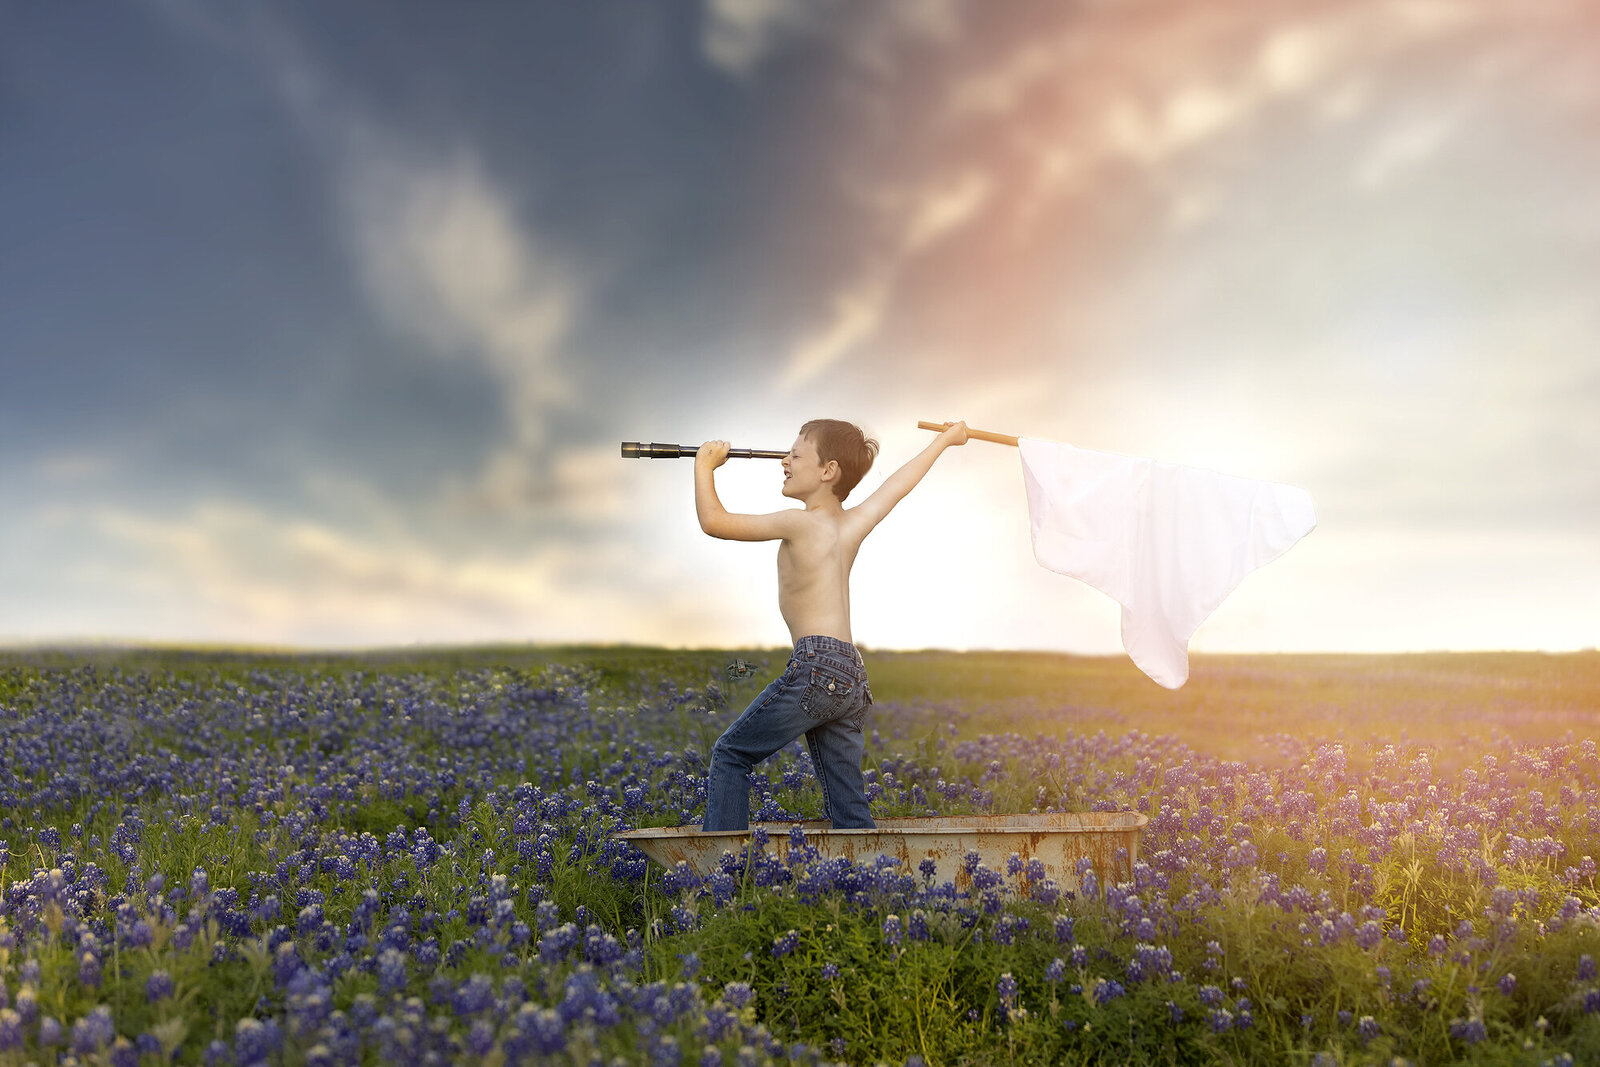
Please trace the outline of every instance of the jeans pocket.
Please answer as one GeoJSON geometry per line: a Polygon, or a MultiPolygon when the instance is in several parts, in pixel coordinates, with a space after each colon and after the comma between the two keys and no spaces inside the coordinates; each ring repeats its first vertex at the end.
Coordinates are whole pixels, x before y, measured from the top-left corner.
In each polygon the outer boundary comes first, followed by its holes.
{"type": "Polygon", "coordinates": [[[801,697],[801,705],[807,715],[820,721],[827,721],[838,717],[850,707],[858,684],[854,674],[826,662],[811,665],[809,678],[801,697]]]}

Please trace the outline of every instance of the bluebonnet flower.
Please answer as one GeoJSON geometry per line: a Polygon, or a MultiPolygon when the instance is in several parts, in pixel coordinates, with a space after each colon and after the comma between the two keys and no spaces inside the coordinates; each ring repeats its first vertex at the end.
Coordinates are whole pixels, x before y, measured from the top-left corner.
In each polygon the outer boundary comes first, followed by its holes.
{"type": "Polygon", "coordinates": [[[796,930],[791,929],[774,940],[769,953],[776,958],[781,958],[794,951],[798,944],[799,936],[796,930]]]}
{"type": "Polygon", "coordinates": [[[981,863],[972,870],[972,882],[974,889],[980,891],[994,889],[1004,884],[1004,877],[981,863]]]}
{"type": "Polygon", "coordinates": [[[998,978],[996,990],[1002,1017],[1008,1019],[1012,1016],[1017,994],[1017,984],[1011,972],[1005,972],[998,978]]]}
{"type": "Polygon", "coordinates": [[[20,1014],[10,1007],[2,1007],[0,1011],[0,1052],[4,1052],[21,1046],[23,1041],[23,1026],[20,1014]]]}
{"type": "Polygon", "coordinates": [[[1095,982],[1092,992],[1096,1003],[1103,1005],[1126,994],[1126,989],[1121,983],[1113,979],[1098,978],[1095,982]]]}
{"type": "Polygon", "coordinates": [[[1363,1044],[1368,1044],[1378,1036],[1381,1031],[1379,1026],[1374,1017],[1370,1015],[1362,1015],[1358,1022],[1358,1034],[1363,1044]]]}
{"type": "Polygon", "coordinates": [[[888,914],[882,925],[882,941],[891,948],[897,948],[901,945],[902,933],[900,919],[896,914],[888,914]]]}
{"type": "Polygon", "coordinates": [[[820,969],[820,977],[826,981],[831,981],[837,978],[839,974],[839,970],[836,964],[832,962],[825,962],[820,969]]]}
{"type": "Polygon", "coordinates": [[[24,985],[18,992],[15,1003],[15,1009],[18,1013],[24,1025],[31,1025],[38,1017],[38,1005],[35,991],[28,985],[24,985]]]}
{"type": "Polygon", "coordinates": [[[487,1010],[494,1002],[495,991],[491,979],[486,975],[479,973],[471,976],[457,988],[452,998],[452,1009],[456,1015],[468,1015],[487,1010]]]}
{"type": "Polygon", "coordinates": [[[238,1020],[235,1031],[234,1056],[240,1067],[250,1067],[264,1063],[281,1047],[282,1033],[277,1023],[271,1019],[263,1021],[252,1018],[238,1020]]]}
{"type": "Polygon", "coordinates": [[[1469,1045],[1474,1045],[1486,1039],[1487,1033],[1485,1025],[1482,1019],[1477,1016],[1466,1020],[1456,1019],[1452,1021],[1449,1028],[1450,1036],[1469,1045]]]}
{"type": "Polygon", "coordinates": [[[1217,1033],[1223,1033],[1229,1031],[1234,1025],[1234,1015],[1225,1008],[1213,1008],[1208,1017],[1212,1030],[1217,1033]]]}
{"type": "Polygon", "coordinates": [[[174,984],[170,974],[165,970],[159,969],[152,972],[147,979],[145,989],[148,1002],[154,1003],[172,996],[174,991],[174,984]]]}
{"type": "Polygon", "coordinates": [[[681,1061],[681,1052],[676,1038],[670,1035],[659,1035],[652,1049],[652,1062],[659,1067],[678,1067],[681,1061]]]}
{"type": "Polygon", "coordinates": [[[1502,995],[1511,996],[1516,986],[1516,977],[1514,973],[1508,972],[1500,978],[1497,984],[1499,990],[1502,995]]]}
{"type": "Polygon", "coordinates": [[[109,1007],[102,1005],[93,1009],[90,1014],[78,1020],[73,1026],[71,1043],[73,1051],[81,1055],[92,1053],[104,1048],[110,1044],[116,1035],[109,1007]]]}
{"type": "Polygon", "coordinates": [[[1596,962],[1590,954],[1584,953],[1579,958],[1576,976],[1578,981],[1589,981],[1595,979],[1597,972],[1596,962]]]}
{"type": "Polygon", "coordinates": [[[80,960],[79,971],[79,982],[86,987],[97,988],[101,985],[101,964],[99,958],[92,952],[84,952],[80,960]]]}

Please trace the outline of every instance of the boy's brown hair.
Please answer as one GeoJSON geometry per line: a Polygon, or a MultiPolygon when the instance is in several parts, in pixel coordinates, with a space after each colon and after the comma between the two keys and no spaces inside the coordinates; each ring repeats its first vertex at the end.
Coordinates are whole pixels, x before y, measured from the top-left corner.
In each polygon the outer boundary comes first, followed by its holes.
{"type": "Polygon", "coordinates": [[[836,419],[813,419],[802,425],[800,433],[810,439],[817,449],[819,462],[825,465],[830,460],[838,461],[841,476],[832,488],[841,503],[870,468],[879,450],[878,441],[869,438],[854,424],[836,419]]]}

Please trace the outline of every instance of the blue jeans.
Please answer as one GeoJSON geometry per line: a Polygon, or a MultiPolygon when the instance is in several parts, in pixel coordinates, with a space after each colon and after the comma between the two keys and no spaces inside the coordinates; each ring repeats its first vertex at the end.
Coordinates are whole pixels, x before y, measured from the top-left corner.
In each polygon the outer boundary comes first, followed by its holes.
{"type": "Polygon", "coordinates": [[[744,830],[749,826],[749,783],[746,777],[755,765],[803,734],[822,790],[824,813],[835,828],[874,828],[860,766],[864,749],[863,725],[871,696],[860,654],[852,644],[827,636],[800,637],[784,673],[767,687],[712,745],[704,830],[744,830]]]}

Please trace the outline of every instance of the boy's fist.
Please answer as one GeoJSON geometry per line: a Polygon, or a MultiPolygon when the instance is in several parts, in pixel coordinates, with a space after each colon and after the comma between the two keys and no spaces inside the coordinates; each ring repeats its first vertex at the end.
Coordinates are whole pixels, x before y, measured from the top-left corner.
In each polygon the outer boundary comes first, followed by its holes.
{"type": "Polygon", "coordinates": [[[730,449],[730,443],[725,440],[714,440],[703,443],[697,451],[695,460],[696,466],[708,469],[716,469],[725,463],[730,449]]]}
{"type": "Polygon", "coordinates": [[[943,434],[947,439],[947,443],[953,445],[964,445],[968,440],[967,427],[964,421],[958,421],[948,424],[943,434]]]}

